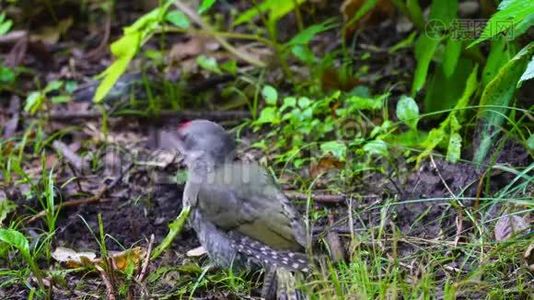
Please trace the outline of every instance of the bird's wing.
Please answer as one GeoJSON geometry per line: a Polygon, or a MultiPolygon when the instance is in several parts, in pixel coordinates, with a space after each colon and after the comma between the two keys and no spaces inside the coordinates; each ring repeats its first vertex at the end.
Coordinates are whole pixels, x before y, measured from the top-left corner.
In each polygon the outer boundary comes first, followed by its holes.
{"type": "Polygon", "coordinates": [[[284,250],[299,250],[305,246],[305,231],[298,213],[283,194],[263,168],[255,164],[231,163],[220,167],[208,178],[206,183],[201,185],[198,195],[198,208],[205,218],[223,230],[234,230],[263,243],[275,249],[284,250]]]}

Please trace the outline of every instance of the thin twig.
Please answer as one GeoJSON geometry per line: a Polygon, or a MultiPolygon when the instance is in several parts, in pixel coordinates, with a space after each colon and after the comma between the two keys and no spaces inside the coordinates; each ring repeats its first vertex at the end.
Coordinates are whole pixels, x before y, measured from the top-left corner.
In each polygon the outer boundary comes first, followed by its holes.
{"type": "Polygon", "coordinates": [[[100,266],[97,264],[95,264],[95,267],[99,272],[104,283],[106,287],[106,291],[107,299],[110,300],[115,300],[116,298],[114,293],[114,289],[112,284],[104,269],[100,266]]]}
{"type": "Polygon", "coordinates": [[[345,195],[338,195],[318,194],[314,194],[310,195],[294,191],[284,191],[285,195],[289,198],[295,200],[307,200],[310,196],[315,202],[320,203],[325,203],[334,204],[341,203],[345,201],[346,197],[345,195]]]}
{"type": "Polygon", "coordinates": [[[142,268],[137,278],[138,281],[142,283],[145,278],[146,274],[150,260],[152,250],[154,242],[155,237],[154,234],[151,234],[149,243],[144,262],[143,263],[142,268]]]}
{"type": "Polygon", "coordinates": [[[258,59],[242,51],[240,51],[231,45],[226,39],[219,35],[215,34],[215,30],[208,24],[204,22],[200,16],[192,9],[180,1],[176,0],[178,1],[174,1],[174,5],[205,31],[212,35],[215,40],[224,48],[232,54],[246,62],[252,65],[263,68],[267,65],[258,59]]]}
{"type": "MultiPolygon", "coordinates": [[[[92,196],[84,199],[79,199],[61,203],[56,206],[58,210],[68,207],[77,206],[87,204],[104,202],[103,197],[106,193],[117,185],[122,179],[125,174],[133,167],[133,163],[128,166],[124,172],[123,172],[109,184],[102,187],[92,196]]],[[[27,224],[30,224],[43,217],[46,216],[47,212],[46,210],[42,210],[29,219],[28,218],[27,224]]]]}

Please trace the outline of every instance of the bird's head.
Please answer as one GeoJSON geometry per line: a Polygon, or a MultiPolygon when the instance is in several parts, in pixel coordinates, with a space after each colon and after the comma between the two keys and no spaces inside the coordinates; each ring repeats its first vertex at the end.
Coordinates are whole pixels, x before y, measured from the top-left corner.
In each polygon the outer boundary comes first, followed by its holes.
{"type": "Polygon", "coordinates": [[[218,165],[234,158],[236,145],[234,139],[227,133],[223,127],[213,122],[206,120],[194,120],[186,122],[180,124],[178,128],[178,141],[177,146],[179,151],[184,155],[186,163],[190,166],[197,162],[206,162],[218,165]]]}

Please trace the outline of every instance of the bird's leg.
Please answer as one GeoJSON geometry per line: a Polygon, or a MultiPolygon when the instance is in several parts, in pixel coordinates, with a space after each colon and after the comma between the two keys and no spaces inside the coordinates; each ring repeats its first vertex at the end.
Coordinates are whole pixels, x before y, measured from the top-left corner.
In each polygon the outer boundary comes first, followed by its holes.
{"type": "Polygon", "coordinates": [[[261,293],[262,298],[267,300],[276,299],[277,290],[276,269],[274,268],[269,268],[266,272],[264,276],[264,281],[261,293]]]}

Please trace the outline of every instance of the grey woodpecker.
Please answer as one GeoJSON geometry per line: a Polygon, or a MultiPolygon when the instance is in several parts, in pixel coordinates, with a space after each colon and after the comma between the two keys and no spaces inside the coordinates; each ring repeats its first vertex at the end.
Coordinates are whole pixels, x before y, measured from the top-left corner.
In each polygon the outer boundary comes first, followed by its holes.
{"type": "Polygon", "coordinates": [[[294,272],[308,272],[309,266],[307,257],[304,252],[306,244],[306,234],[301,217],[264,168],[255,163],[234,162],[236,144],[233,138],[218,124],[205,120],[195,120],[181,124],[178,130],[178,137],[176,145],[183,155],[188,171],[188,179],[184,188],[183,203],[191,205],[190,224],[196,232],[201,245],[205,248],[211,260],[220,267],[254,268],[261,267],[266,270],[266,279],[262,293],[264,297],[283,299],[295,299],[302,298],[302,294],[291,287],[295,282],[294,272]]]}

